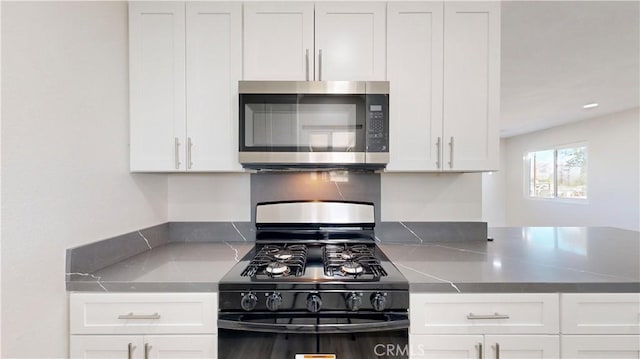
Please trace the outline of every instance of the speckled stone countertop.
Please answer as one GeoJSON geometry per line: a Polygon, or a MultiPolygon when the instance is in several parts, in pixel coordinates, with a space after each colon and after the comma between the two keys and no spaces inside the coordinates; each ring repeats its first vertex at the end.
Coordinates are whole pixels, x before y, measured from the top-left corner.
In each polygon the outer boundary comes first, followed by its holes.
{"type": "MultiPolygon", "coordinates": [[[[409,281],[412,292],[610,292],[640,292],[640,232],[608,228],[560,227],[525,227],[521,228],[489,228],[489,236],[493,241],[460,241],[430,242],[421,237],[419,231],[409,230],[401,238],[395,237],[395,241],[377,240],[380,247],[409,281]]],[[[217,283],[236,262],[252,248],[253,241],[229,241],[225,242],[169,242],[150,249],[94,272],[67,276],[67,289],[71,291],[157,291],[217,291],[217,283]]]]}

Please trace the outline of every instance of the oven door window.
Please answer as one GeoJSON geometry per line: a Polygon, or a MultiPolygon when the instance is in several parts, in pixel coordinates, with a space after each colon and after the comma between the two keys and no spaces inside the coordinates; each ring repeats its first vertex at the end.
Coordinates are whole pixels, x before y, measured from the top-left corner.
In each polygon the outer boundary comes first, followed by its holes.
{"type": "Polygon", "coordinates": [[[245,94],[240,96],[241,137],[241,151],[300,152],[365,152],[365,109],[366,101],[364,95],[261,95],[245,94]]]}

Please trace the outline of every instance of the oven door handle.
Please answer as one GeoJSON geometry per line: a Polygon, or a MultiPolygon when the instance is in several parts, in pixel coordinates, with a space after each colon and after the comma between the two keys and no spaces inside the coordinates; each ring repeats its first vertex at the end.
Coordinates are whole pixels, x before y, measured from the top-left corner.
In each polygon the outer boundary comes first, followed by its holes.
{"type": "Polygon", "coordinates": [[[385,321],[350,324],[294,324],[264,323],[219,319],[218,322],[218,328],[225,329],[256,332],[287,333],[326,334],[343,333],[374,332],[396,330],[409,329],[409,319],[396,319],[385,321]]]}

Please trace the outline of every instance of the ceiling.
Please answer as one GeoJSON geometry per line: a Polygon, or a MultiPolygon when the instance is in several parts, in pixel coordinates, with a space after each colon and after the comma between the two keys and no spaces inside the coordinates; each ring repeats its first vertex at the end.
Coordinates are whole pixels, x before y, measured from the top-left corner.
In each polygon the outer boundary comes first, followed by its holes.
{"type": "Polygon", "coordinates": [[[511,1],[502,3],[501,106],[501,137],[508,137],[572,122],[600,116],[640,106],[640,2],[636,1],[543,1],[511,1]],[[583,109],[583,105],[595,101],[600,105],[592,109],[583,109]]]}

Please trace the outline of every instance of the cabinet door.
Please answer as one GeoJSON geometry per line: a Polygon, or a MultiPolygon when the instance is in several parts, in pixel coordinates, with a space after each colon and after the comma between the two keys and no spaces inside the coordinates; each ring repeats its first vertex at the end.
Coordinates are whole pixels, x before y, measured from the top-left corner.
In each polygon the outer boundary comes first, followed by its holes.
{"type": "Polygon", "coordinates": [[[472,171],[498,169],[499,134],[500,40],[500,2],[445,2],[444,9],[444,139],[444,166],[446,170],[472,171]]]}
{"type": "Polygon", "coordinates": [[[70,358],[74,359],[78,358],[89,359],[126,358],[138,358],[142,359],[144,356],[144,346],[142,336],[105,335],[72,335],[70,339],[70,358]]]}
{"type": "Polygon", "coordinates": [[[410,353],[410,359],[472,359],[484,357],[483,353],[483,335],[478,335],[410,335],[409,341],[410,353]]]}
{"type": "Polygon", "coordinates": [[[347,81],[380,80],[385,80],[386,56],[385,41],[385,2],[321,2],[316,4],[315,10],[316,80],[343,80],[347,81]]]}
{"type": "Polygon", "coordinates": [[[387,76],[391,86],[390,107],[390,161],[387,167],[387,171],[413,171],[436,170],[441,169],[442,131],[443,52],[443,2],[418,2],[398,3],[390,2],[387,9],[387,59],[388,63],[387,76]]]}
{"type": "Polygon", "coordinates": [[[562,333],[571,334],[640,334],[640,293],[573,293],[571,294],[562,294],[562,333]]]}
{"type": "Polygon", "coordinates": [[[300,81],[313,80],[314,22],[314,2],[249,2],[244,4],[244,80],[296,80],[300,81]]]}
{"type": "Polygon", "coordinates": [[[561,340],[562,342],[562,358],[573,359],[587,358],[591,359],[598,358],[635,359],[640,358],[640,337],[637,335],[621,336],[613,335],[605,335],[601,336],[595,335],[563,335],[561,340]]]}
{"type": "Polygon", "coordinates": [[[558,335],[530,335],[526,336],[514,335],[506,335],[502,336],[488,335],[485,338],[485,352],[487,358],[516,359],[526,358],[549,359],[555,359],[559,358],[560,348],[558,335]]]}
{"type": "Polygon", "coordinates": [[[238,82],[241,78],[242,42],[241,3],[195,2],[187,2],[186,7],[186,62],[187,110],[186,169],[194,171],[242,171],[238,159],[238,134],[237,130],[238,112],[238,101],[237,90],[238,82]]]}
{"type": "Polygon", "coordinates": [[[188,336],[184,335],[164,335],[160,336],[144,336],[147,353],[146,359],[165,359],[207,358],[217,358],[217,336],[213,335],[192,335],[188,336]]]}
{"type": "Polygon", "coordinates": [[[181,2],[130,2],[129,7],[130,68],[130,167],[132,171],[169,171],[184,170],[185,106],[185,5],[181,2]]]}

